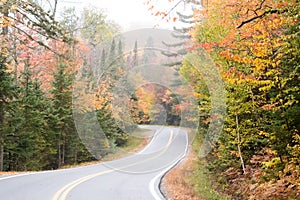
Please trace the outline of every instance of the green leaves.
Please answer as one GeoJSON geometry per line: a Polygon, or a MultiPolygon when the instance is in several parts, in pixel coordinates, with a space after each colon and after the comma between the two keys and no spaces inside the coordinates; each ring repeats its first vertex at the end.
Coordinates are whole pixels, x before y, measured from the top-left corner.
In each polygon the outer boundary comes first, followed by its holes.
{"type": "MultiPolygon", "coordinates": [[[[266,168],[266,176],[278,178],[283,169],[299,165],[299,146],[300,112],[300,90],[299,86],[300,69],[299,65],[300,57],[300,50],[299,2],[295,0],[291,1],[279,1],[267,0],[265,1],[233,1],[229,4],[221,1],[210,1],[210,6],[205,10],[200,10],[202,22],[197,25],[192,34],[196,42],[193,49],[203,48],[212,55],[213,60],[218,63],[223,74],[223,79],[226,84],[228,109],[225,126],[217,147],[212,155],[216,157],[214,169],[224,171],[230,167],[240,168],[239,156],[242,154],[246,165],[250,167],[256,167],[252,162],[262,150],[274,150],[274,158],[259,164],[266,168]],[[237,124],[235,118],[239,119],[237,124]]],[[[183,64],[182,73],[196,83],[196,88],[203,91],[200,76],[192,71],[190,66],[183,64]]],[[[198,101],[204,100],[200,96],[198,101]]]]}
{"type": "Polygon", "coordinates": [[[49,150],[46,140],[45,135],[47,133],[46,118],[47,113],[45,112],[47,105],[49,102],[40,88],[40,84],[37,80],[33,80],[29,71],[25,71],[22,75],[20,82],[21,86],[17,87],[17,96],[9,102],[7,111],[6,120],[9,125],[6,130],[5,145],[5,149],[7,153],[5,156],[5,161],[4,169],[15,170],[39,170],[46,166],[48,162],[45,156],[45,152],[49,150]]]}
{"type": "Polygon", "coordinates": [[[96,7],[88,7],[90,8],[85,8],[83,11],[83,23],[80,32],[83,38],[87,40],[93,46],[100,44],[102,42],[110,40],[119,30],[118,26],[112,22],[108,21],[105,13],[103,10],[95,8],[96,7]]]}

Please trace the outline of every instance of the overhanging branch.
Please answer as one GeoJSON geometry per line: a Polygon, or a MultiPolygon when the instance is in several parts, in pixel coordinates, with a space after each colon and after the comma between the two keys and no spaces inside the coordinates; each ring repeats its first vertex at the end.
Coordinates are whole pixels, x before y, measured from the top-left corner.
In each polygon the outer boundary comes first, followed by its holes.
{"type": "Polygon", "coordinates": [[[242,22],[241,24],[237,26],[238,29],[245,25],[246,24],[247,24],[258,19],[262,19],[264,17],[269,14],[276,14],[274,13],[280,14],[285,12],[287,10],[279,10],[275,9],[271,9],[269,10],[268,10],[259,15],[253,17],[247,20],[242,22]]]}

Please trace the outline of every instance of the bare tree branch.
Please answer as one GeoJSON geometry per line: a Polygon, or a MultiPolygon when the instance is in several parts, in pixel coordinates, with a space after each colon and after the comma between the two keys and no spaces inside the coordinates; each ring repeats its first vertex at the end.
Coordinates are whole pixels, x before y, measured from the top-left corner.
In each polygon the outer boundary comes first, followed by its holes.
{"type": "Polygon", "coordinates": [[[63,57],[65,56],[63,55],[62,55],[53,50],[53,49],[44,43],[45,42],[39,41],[37,40],[32,37],[32,35],[31,35],[25,31],[21,29],[14,25],[12,27],[23,33],[23,34],[31,40],[35,42],[41,46],[45,48],[53,53],[58,56],[63,57]]]}
{"type": "Polygon", "coordinates": [[[56,13],[58,1],[56,0],[54,0],[54,6],[52,16],[54,18],[56,13]]]}
{"type": "Polygon", "coordinates": [[[269,9],[271,10],[268,10],[259,15],[253,17],[249,19],[244,21],[239,25],[237,27],[238,29],[245,25],[246,24],[247,24],[258,19],[262,19],[264,17],[269,14],[276,14],[274,13],[280,14],[285,12],[287,10],[280,11],[282,10],[269,9]]]}

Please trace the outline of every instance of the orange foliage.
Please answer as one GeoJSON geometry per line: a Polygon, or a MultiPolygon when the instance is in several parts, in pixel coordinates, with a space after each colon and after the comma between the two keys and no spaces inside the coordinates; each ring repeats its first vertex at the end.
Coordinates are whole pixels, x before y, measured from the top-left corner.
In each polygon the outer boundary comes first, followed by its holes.
{"type": "Polygon", "coordinates": [[[148,0],[144,2],[151,14],[152,15],[156,17],[158,17],[166,21],[167,22],[176,22],[178,19],[176,12],[177,7],[181,7],[181,6],[184,2],[184,5],[194,3],[193,1],[184,1],[166,0],[158,2],[153,0],[148,0]],[[168,6],[171,5],[173,6],[168,6]]]}
{"type": "Polygon", "coordinates": [[[34,78],[38,78],[42,82],[42,87],[45,91],[49,91],[53,77],[52,75],[58,64],[64,64],[70,67],[67,69],[71,72],[77,71],[83,62],[83,57],[87,56],[88,50],[82,42],[78,42],[76,46],[72,47],[69,45],[60,41],[53,40],[49,40],[47,45],[52,49],[50,50],[45,48],[39,45],[36,41],[38,41],[38,36],[32,31],[28,30],[28,32],[35,41],[30,40],[29,38],[21,34],[17,34],[16,36],[20,42],[16,44],[16,48],[17,56],[14,63],[9,66],[9,70],[14,71],[19,78],[21,74],[27,67],[34,78]]]}
{"type": "Polygon", "coordinates": [[[217,49],[219,55],[227,60],[227,62],[233,62],[238,63],[242,66],[247,66],[251,68],[246,73],[244,69],[235,69],[231,68],[224,71],[223,76],[224,80],[233,84],[239,84],[247,82],[252,84],[256,84],[260,86],[260,90],[267,90],[271,88],[271,81],[265,81],[266,77],[271,76],[280,72],[281,53],[274,54],[280,47],[285,45],[285,41],[286,37],[283,33],[285,24],[295,23],[291,19],[280,13],[285,11],[280,8],[287,6],[291,6],[297,1],[286,2],[267,0],[255,0],[251,1],[245,0],[233,0],[227,1],[211,0],[205,7],[205,9],[195,11],[194,15],[200,21],[207,20],[205,28],[202,23],[198,25],[192,34],[196,40],[196,44],[190,49],[203,48],[208,52],[217,49]],[[205,35],[206,41],[196,39],[203,37],[205,29],[211,31],[210,35],[216,35],[220,37],[210,38],[209,34],[205,35]]]}

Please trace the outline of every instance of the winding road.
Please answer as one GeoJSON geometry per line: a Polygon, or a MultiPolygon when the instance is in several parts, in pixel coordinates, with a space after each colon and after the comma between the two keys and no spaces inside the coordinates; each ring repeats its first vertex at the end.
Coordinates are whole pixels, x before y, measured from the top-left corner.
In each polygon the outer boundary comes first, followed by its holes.
{"type": "Polygon", "coordinates": [[[186,155],[188,143],[187,131],[178,128],[155,126],[148,126],[156,131],[150,143],[140,152],[124,158],[108,162],[92,165],[67,169],[23,174],[12,176],[0,177],[0,199],[3,200],[159,200],[164,198],[159,189],[160,180],[163,175],[186,155]]]}

